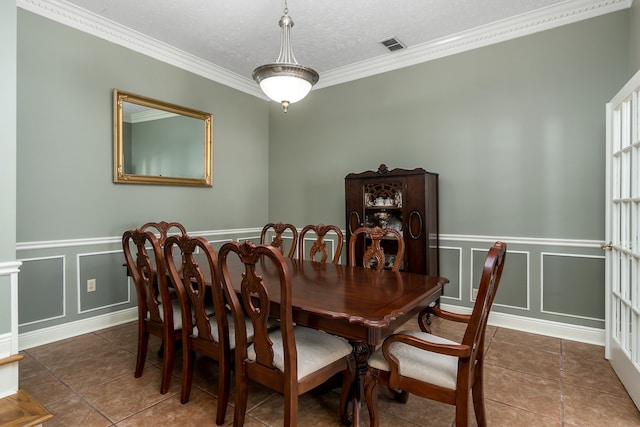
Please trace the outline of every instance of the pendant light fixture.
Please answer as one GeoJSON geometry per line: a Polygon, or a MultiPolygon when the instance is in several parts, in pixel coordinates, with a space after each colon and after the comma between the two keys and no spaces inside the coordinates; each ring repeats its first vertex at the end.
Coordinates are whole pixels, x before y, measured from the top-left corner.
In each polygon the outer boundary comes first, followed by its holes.
{"type": "Polygon", "coordinates": [[[279,55],[275,62],[257,67],[252,74],[253,79],[258,83],[265,94],[271,99],[281,104],[285,113],[287,112],[289,105],[301,100],[308,94],[312,87],[319,79],[318,73],[313,69],[299,65],[294,56],[291,41],[291,30],[294,24],[288,13],[287,0],[284,4],[284,13],[279,22],[281,29],[281,43],[279,55]]]}

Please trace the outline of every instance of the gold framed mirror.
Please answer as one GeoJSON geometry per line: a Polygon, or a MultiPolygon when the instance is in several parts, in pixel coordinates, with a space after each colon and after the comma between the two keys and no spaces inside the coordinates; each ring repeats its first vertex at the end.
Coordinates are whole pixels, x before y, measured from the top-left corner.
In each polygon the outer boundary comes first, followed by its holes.
{"type": "Polygon", "coordinates": [[[212,114],[130,93],[114,89],[113,94],[114,116],[114,183],[182,185],[212,187],[212,133],[213,119],[212,114]]]}

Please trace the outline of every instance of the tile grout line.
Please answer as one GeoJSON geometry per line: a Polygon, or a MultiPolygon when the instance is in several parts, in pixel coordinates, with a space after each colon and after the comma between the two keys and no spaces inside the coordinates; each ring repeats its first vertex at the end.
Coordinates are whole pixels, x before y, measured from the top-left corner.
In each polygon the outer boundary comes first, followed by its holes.
{"type": "MultiPolygon", "coordinates": [[[[115,426],[115,422],[105,414],[97,408],[92,405],[81,393],[54,373],[51,369],[39,360],[33,355],[29,354],[31,358],[41,365],[46,371],[58,381],[72,391],[74,396],[78,399],[83,402],[96,412],[103,417],[110,423],[110,427],[115,426]]],[[[48,405],[59,402],[64,399],[54,402],[50,402],[48,405]]],[[[94,331],[89,334],[97,335],[94,331]]],[[[25,350],[26,353],[29,350],[25,350]]],[[[105,338],[99,337],[103,339],[105,338]]]]}

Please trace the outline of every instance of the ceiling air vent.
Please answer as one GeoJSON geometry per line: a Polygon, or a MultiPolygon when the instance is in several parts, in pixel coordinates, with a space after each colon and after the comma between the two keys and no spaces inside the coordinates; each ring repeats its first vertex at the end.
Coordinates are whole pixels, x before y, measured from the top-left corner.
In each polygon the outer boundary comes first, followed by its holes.
{"type": "Polygon", "coordinates": [[[406,46],[400,41],[395,37],[391,37],[379,42],[382,44],[390,51],[394,51],[406,48],[406,46]]]}

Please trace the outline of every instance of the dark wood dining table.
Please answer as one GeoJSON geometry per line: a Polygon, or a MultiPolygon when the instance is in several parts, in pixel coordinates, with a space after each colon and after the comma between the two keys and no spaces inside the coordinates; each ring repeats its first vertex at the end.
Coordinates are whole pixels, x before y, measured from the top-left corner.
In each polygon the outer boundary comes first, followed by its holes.
{"type": "MultiPolygon", "coordinates": [[[[353,425],[359,426],[363,376],[367,369],[367,361],[370,354],[388,336],[428,305],[438,300],[442,294],[443,286],[449,282],[446,278],[386,270],[378,271],[367,268],[286,258],[291,279],[293,316],[296,324],[320,330],[346,338],[353,344],[358,373],[352,391],[353,412],[352,417],[353,425]]],[[[272,302],[278,303],[280,291],[275,269],[270,270],[267,265],[257,267],[267,286],[272,302]]],[[[245,268],[236,257],[229,257],[229,273],[238,278],[245,268]]],[[[239,285],[240,280],[233,282],[239,285]]]]}

